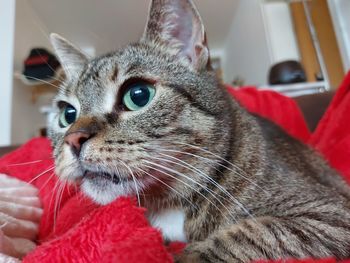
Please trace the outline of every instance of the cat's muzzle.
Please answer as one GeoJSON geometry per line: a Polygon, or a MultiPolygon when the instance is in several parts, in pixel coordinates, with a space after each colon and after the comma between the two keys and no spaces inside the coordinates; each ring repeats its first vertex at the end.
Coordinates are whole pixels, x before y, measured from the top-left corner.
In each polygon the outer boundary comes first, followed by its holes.
{"type": "Polygon", "coordinates": [[[105,179],[109,180],[114,183],[117,184],[121,183],[124,180],[119,177],[119,176],[115,174],[111,174],[104,172],[100,172],[88,171],[89,170],[85,171],[83,177],[89,179],[94,180],[105,179]]]}

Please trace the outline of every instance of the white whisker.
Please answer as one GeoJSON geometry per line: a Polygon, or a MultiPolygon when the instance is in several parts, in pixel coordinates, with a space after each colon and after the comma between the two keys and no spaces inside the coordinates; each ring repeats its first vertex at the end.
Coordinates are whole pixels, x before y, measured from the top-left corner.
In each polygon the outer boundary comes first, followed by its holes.
{"type": "MultiPolygon", "coordinates": [[[[234,173],[247,181],[261,190],[266,194],[270,196],[270,194],[267,190],[263,188],[246,176],[241,174],[241,173],[229,167],[218,162],[216,162],[208,158],[191,153],[186,152],[177,150],[166,149],[162,149],[162,151],[178,153],[191,156],[194,157],[208,161],[226,169],[234,173]]],[[[243,171],[242,169],[220,157],[220,159],[228,163],[235,168],[240,170],[243,171]]],[[[210,153],[212,152],[210,152],[206,150],[206,152],[210,153]]],[[[217,157],[216,155],[213,156],[217,157]]]]}
{"type": "Polygon", "coordinates": [[[56,227],[57,219],[60,207],[61,207],[61,203],[64,192],[66,185],[66,179],[65,181],[61,181],[61,184],[58,189],[57,193],[58,195],[58,199],[56,194],[56,198],[54,208],[54,233],[56,229],[56,227]]]}
{"type": "Polygon", "coordinates": [[[36,161],[32,161],[20,163],[10,164],[6,166],[10,167],[17,166],[27,165],[39,163],[44,161],[46,160],[34,160],[36,161]]]}
{"type": "Polygon", "coordinates": [[[30,184],[36,180],[40,177],[47,173],[51,171],[56,167],[54,166],[52,166],[50,167],[46,170],[42,172],[38,175],[31,179],[28,183],[30,184]]]}
{"type": "Polygon", "coordinates": [[[135,190],[137,195],[138,205],[141,206],[141,204],[139,192],[137,184],[137,181],[134,174],[133,173],[133,172],[128,165],[123,162],[124,161],[119,160],[119,162],[123,164],[128,170],[130,172],[130,176],[131,175],[135,186],[135,190]]]}
{"type": "Polygon", "coordinates": [[[143,173],[149,176],[155,180],[159,182],[167,187],[171,190],[175,192],[175,193],[179,195],[184,199],[193,207],[197,210],[198,210],[198,208],[197,206],[192,203],[194,202],[192,202],[181,193],[174,188],[168,184],[166,183],[162,180],[154,176],[140,168],[135,168],[137,169],[143,173]]]}
{"type": "Polygon", "coordinates": [[[45,84],[49,85],[58,89],[60,88],[59,86],[55,85],[52,83],[48,81],[33,77],[34,76],[28,76],[24,75],[26,78],[33,79],[44,84],[45,84]]]}
{"type": "MultiPolygon", "coordinates": [[[[236,205],[243,211],[248,215],[253,218],[253,215],[245,208],[241,202],[240,202],[230,193],[222,186],[219,184],[209,176],[204,173],[195,167],[175,157],[168,155],[164,154],[160,154],[176,160],[178,162],[174,162],[170,160],[162,158],[160,158],[152,157],[154,158],[168,162],[177,165],[179,165],[192,171],[208,180],[216,187],[222,192],[228,196],[234,203],[236,205]],[[184,165],[180,164],[183,163],[184,165]]],[[[222,197],[221,195],[218,196],[222,197]]]]}
{"type": "Polygon", "coordinates": [[[189,184],[181,180],[180,179],[154,167],[155,166],[182,177],[190,181],[203,189],[207,192],[212,195],[212,197],[218,201],[229,213],[233,218],[235,220],[236,220],[234,216],[232,215],[230,210],[219,200],[211,190],[187,176],[175,170],[165,166],[146,160],[144,160],[144,161],[149,164],[154,166],[153,167],[152,167],[145,165],[147,167],[162,173],[184,184],[193,190],[200,195],[207,201],[212,205],[227,218],[227,217],[220,208],[211,201],[211,200],[189,184]]]}
{"type": "Polygon", "coordinates": [[[52,173],[51,174],[41,187],[40,186],[39,192],[41,192],[41,190],[45,188],[45,187],[52,178],[54,177],[55,173],[54,172],[52,173]]]}

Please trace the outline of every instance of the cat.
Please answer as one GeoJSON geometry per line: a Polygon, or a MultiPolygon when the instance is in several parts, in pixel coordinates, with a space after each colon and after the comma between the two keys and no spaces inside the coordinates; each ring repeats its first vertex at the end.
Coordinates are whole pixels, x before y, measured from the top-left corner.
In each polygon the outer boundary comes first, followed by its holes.
{"type": "Polygon", "coordinates": [[[230,97],[212,69],[204,26],[194,3],[190,0],[152,0],[147,24],[141,40],[117,51],[92,59],[86,56],[69,42],[56,34],[51,34],[51,41],[68,78],[53,101],[57,111],[49,130],[54,150],[56,173],[62,180],[79,184],[83,192],[99,204],[108,204],[121,195],[137,196],[139,204],[147,208],[147,215],[151,224],[161,230],[166,241],[180,240],[188,243],[183,253],[175,258],[176,262],[247,262],[258,259],[305,258],[335,257],[340,260],[350,256],[350,189],[337,173],[312,149],[291,137],[275,125],[264,119],[249,113],[230,97]]]}

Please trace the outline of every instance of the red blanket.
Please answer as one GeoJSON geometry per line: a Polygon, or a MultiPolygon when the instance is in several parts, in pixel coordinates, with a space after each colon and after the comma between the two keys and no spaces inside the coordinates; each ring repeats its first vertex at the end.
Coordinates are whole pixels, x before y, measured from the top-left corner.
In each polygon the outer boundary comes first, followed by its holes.
{"type": "MultiPolygon", "coordinates": [[[[25,181],[29,181],[40,189],[40,195],[44,209],[44,214],[40,225],[39,242],[37,249],[24,258],[24,262],[172,262],[171,253],[181,250],[182,245],[174,243],[167,247],[163,246],[163,241],[159,232],[150,227],[144,215],[144,209],[135,206],[135,201],[127,198],[121,198],[109,205],[101,207],[95,204],[81,194],[73,187],[62,189],[57,183],[56,177],[51,170],[53,164],[49,140],[42,138],[38,138],[30,141],[19,149],[0,159],[0,172],[9,174],[25,181]]],[[[253,88],[248,88],[237,90],[228,87],[229,92],[241,102],[247,109],[270,119],[280,125],[290,134],[311,145],[321,152],[330,163],[350,182],[350,73],[349,73],[315,132],[310,134],[301,114],[294,101],[276,93],[267,91],[258,91],[253,88]]],[[[317,262],[336,262],[332,259],[325,259],[317,262]]]]}

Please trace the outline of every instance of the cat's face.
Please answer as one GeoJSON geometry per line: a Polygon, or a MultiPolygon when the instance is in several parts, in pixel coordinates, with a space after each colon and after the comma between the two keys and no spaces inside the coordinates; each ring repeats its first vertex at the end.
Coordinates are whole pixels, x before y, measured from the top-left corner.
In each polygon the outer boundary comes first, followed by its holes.
{"type": "Polygon", "coordinates": [[[68,78],[53,103],[57,108],[57,113],[50,127],[50,136],[53,141],[57,175],[62,179],[80,182],[83,191],[99,203],[104,204],[111,202],[120,195],[132,195],[138,192],[145,192],[160,185],[167,185],[184,193],[187,185],[194,185],[192,180],[199,181],[203,180],[187,166],[199,164],[204,161],[196,156],[200,146],[218,154],[225,147],[223,142],[227,137],[226,124],[223,116],[229,104],[224,92],[219,86],[213,72],[209,70],[209,60],[204,31],[199,17],[191,1],[160,1],[155,0],[152,4],[147,28],[141,42],[127,46],[121,50],[95,59],[89,60],[68,42],[56,35],[52,35],[52,41],[68,78]],[[189,178],[180,178],[185,173],[189,178]],[[179,163],[180,159],[188,164],[179,163]]]}

